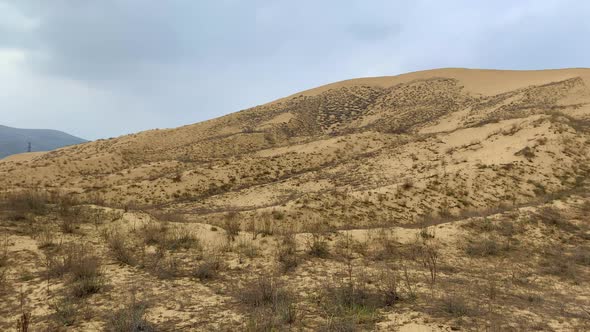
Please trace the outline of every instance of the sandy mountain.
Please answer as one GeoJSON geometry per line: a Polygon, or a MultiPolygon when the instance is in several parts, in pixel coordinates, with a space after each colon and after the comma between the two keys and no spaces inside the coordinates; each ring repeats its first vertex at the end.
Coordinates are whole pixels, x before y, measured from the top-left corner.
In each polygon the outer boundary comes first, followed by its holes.
{"type": "Polygon", "coordinates": [[[83,143],[88,141],[60,131],[43,129],[19,129],[0,125],[0,158],[15,154],[27,152],[29,143],[31,143],[31,152],[48,151],[67,146],[83,143]]]}
{"type": "Polygon", "coordinates": [[[328,218],[340,226],[415,222],[419,216],[489,208],[505,202],[526,202],[541,194],[571,189],[587,180],[590,69],[572,69],[536,71],[517,71],[441,69],[389,77],[365,78],[334,83],[223,117],[175,129],[149,131],[62,149],[16,163],[9,160],[0,164],[0,171],[9,176],[0,177],[0,186],[58,189],[101,198],[112,204],[128,204],[179,209],[188,214],[212,214],[230,211],[253,211],[279,207],[296,215],[309,213],[328,218]],[[29,166],[36,169],[32,175],[28,170],[29,166]]]}
{"type": "Polygon", "coordinates": [[[590,331],[590,69],[523,71],[440,69],[387,77],[356,79],[330,84],[212,120],[173,129],[155,130],[38,153],[15,155],[0,160],[0,293],[0,330],[29,324],[32,330],[191,331],[590,331]]]}

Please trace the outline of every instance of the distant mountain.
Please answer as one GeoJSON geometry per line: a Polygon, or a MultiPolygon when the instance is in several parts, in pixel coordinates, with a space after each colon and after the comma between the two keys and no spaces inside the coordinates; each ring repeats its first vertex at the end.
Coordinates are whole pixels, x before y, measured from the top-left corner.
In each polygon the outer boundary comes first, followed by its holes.
{"type": "Polygon", "coordinates": [[[19,129],[0,125],[0,158],[15,154],[27,152],[29,141],[31,144],[31,152],[47,151],[70,145],[88,142],[85,140],[57,130],[39,129],[19,129]]]}

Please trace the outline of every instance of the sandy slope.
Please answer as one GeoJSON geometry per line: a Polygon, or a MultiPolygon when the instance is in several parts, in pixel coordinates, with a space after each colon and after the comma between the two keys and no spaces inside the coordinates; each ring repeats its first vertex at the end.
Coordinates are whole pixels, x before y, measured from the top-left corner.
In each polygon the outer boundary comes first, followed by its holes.
{"type": "Polygon", "coordinates": [[[410,278],[415,286],[399,285],[401,302],[381,307],[358,325],[365,329],[410,331],[451,330],[584,330],[589,324],[586,316],[589,269],[584,251],[589,239],[590,133],[590,69],[573,69],[530,71],[473,70],[452,68],[417,72],[392,77],[364,78],[330,84],[219,118],[174,129],[148,131],[39,154],[23,154],[0,160],[0,187],[3,193],[28,189],[58,192],[84,201],[77,231],[62,235],[59,205],[43,216],[24,216],[24,221],[12,220],[10,206],[0,213],[0,228],[6,236],[5,249],[10,252],[8,304],[0,307],[0,328],[10,327],[19,314],[19,286],[24,290],[39,328],[51,327],[54,311],[46,301],[65,294],[68,278],[43,279],[45,255],[62,255],[67,248],[56,243],[83,242],[89,244],[102,260],[109,287],[81,302],[87,306],[73,325],[79,330],[100,330],[116,308],[127,301],[132,283],[146,286],[139,293],[151,303],[146,317],[166,330],[237,330],[273,316],[243,304],[237,291],[257,275],[277,275],[297,296],[298,330],[315,330],[343,322],[327,313],[317,295],[353,274],[356,281],[379,289],[384,274],[410,278]],[[142,239],[146,224],[163,223],[172,231],[196,236],[200,245],[181,250],[165,250],[142,239]],[[114,230],[122,233],[140,263],[124,264],[114,258],[105,234],[114,230]],[[294,254],[300,261],[293,271],[281,273],[277,256],[284,240],[283,234],[294,232],[294,254]],[[191,272],[211,256],[222,260],[223,269],[218,278],[207,282],[196,281],[191,272]],[[424,248],[436,249],[441,258],[440,281],[429,285],[424,248]],[[149,264],[156,253],[164,253],[163,269],[178,269],[176,276],[163,276],[149,264]],[[309,248],[315,234],[328,244],[328,257],[315,257],[309,248]],[[231,215],[242,230],[233,242],[225,235],[231,215]],[[40,247],[46,231],[57,237],[49,249],[40,247]],[[265,225],[272,225],[272,233],[259,235],[265,225]]]}

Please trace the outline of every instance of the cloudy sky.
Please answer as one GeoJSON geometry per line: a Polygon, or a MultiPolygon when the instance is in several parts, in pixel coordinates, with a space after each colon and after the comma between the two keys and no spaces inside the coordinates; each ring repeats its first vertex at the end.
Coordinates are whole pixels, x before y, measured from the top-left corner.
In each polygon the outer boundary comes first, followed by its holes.
{"type": "Polygon", "coordinates": [[[306,89],[335,81],[364,76],[394,75],[410,71],[443,67],[534,69],[590,66],[590,1],[544,0],[460,1],[416,0],[412,1],[370,0],[165,0],[0,0],[0,124],[23,128],[52,128],[90,139],[110,137],[152,128],[174,127],[204,120],[260,104],[306,89]]]}

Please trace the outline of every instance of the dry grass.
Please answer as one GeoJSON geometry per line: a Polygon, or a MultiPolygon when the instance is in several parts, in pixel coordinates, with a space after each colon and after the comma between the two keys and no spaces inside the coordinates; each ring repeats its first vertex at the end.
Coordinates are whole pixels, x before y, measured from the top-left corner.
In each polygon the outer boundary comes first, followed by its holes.
{"type": "Polygon", "coordinates": [[[6,193],[0,202],[0,205],[3,209],[8,211],[8,219],[16,221],[26,220],[28,215],[44,215],[47,211],[47,206],[49,199],[48,195],[44,192],[29,190],[24,190],[22,191],[6,193]]]}
{"type": "Polygon", "coordinates": [[[137,332],[141,331],[148,332],[158,330],[155,325],[146,319],[146,312],[148,308],[147,302],[143,301],[138,301],[136,298],[135,292],[132,292],[130,301],[123,307],[111,313],[110,317],[106,325],[106,331],[113,332],[137,332]]]}
{"type": "Polygon", "coordinates": [[[290,325],[296,322],[298,312],[295,306],[296,301],[293,294],[285,288],[283,284],[278,278],[266,275],[262,275],[256,279],[247,283],[240,288],[237,296],[242,303],[250,307],[251,313],[244,329],[250,331],[262,331],[282,330],[284,325],[290,325]]]}
{"type": "Polygon", "coordinates": [[[574,231],[578,229],[578,227],[570,222],[567,218],[564,217],[559,209],[550,206],[546,206],[539,209],[534,215],[534,219],[546,225],[546,226],[553,227],[567,231],[574,231]]]}
{"type": "Polygon", "coordinates": [[[473,310],[470,306],[465,298],[457,293],[449,292],[451,293],[444,294],[440,300],[439,298],[439,309],[445,313],[452,316],[457,317],[467,316],[473,314],[473,310]]]}
{"type": "Polygon", "coordinates": [[[477,237],[468,239],[466,244],[464,248],[466,254],[470,256],[479,257],[495,256],[499,255],[503,252],[509,250],[509,246],[500,239],[493,235],[491,236],[481,237],[477,237]]]}
{"type": "Polygon", "coordinates": [[[275,307],[292,299],[292,295],[286,290],[282,282],[280,282],[277,278],[263,275],[252,281],[242,286],[239,291],[238,297],[243,303],[253,307],[271,306],[275,307]]]}
{"type": "Polygon", "coordinates": [[[98,292],[104,287],[105,281],[102,275],[102,268],[100,258],[95,254],[90,246],[76,243],[71,243],[63,246],[60,250],[62,254],[58,256],[48,256],[47,267],[47,273],[49,277],[58,277],[69,276],[68,285],[72,295],[80,298],[88,296],[98,292]]]}
{"type": "Polygon", "coordinates": [[[279,263],[282,271],[286,273],[295,269],[299,264],[299,259],[297,255],[297,248],[294,233],[287,233],[280,238],[276,256],[279,263]]]}
{"type": "Polygon", "coordinates": [[[8,250],[8,237],[3,238],[5,239],[0,240],[0,293],[6,288],[7,284],[8,272],[9,268],[10,258],[8,250]]]}
{"type": "Polygon", "coordinates": [[[65,296],[57,300],[54,300],[51,306],[53,313],[52,318],[61,326],[69,326],[73,325],[76,321],[78,314],[78,304],[73,297],[65,296]]]}
{"type": "Polygon", "coordinates": [[[159,245],[168,250],[172,250],[173,251],[183,249],[192,249],[190,248],[202,249],[200,242],[194,235],[189,232],[177,229],[170,232],[166,233],[159,245]]]}
{"type": "Polygon", "coordinates": [[[224,223],[223,223],[228,240],[233,242],[238,234],[239,236],[240,229],[239,214],[234,212],[229,212],[224,218],[224,223]]]}
{"type": "Polygon", "coordinates": [[[193,272],[193,277],[197,278],[201,281],[211,280],[217,278],[222,267],[222,263],[219,257],[214,256],[204,260],[204,261],[197,265],[197,266],[193,272]]]}
{"type": "Polygon", "coordinates": [[[129,265],[133,265],[137,264],[137,258],[133,249],[132,245],[129,243],[128,236],[119,231],[112,231],[106,231],[103,236],[105,238],[108,247],[113,256],[118,262],[129,265]]]}

